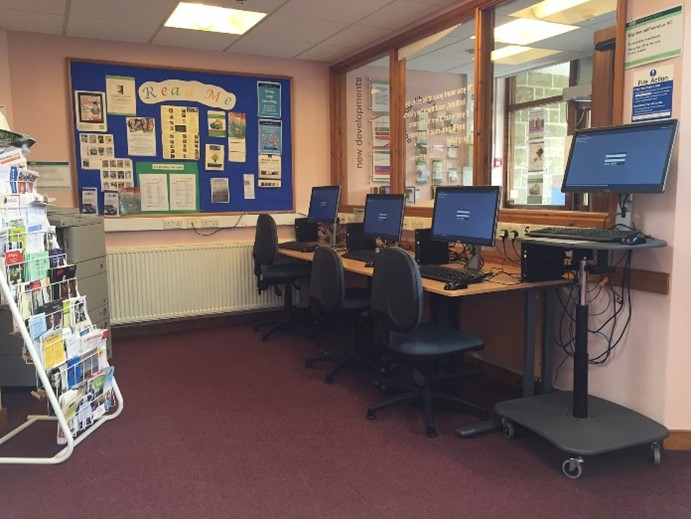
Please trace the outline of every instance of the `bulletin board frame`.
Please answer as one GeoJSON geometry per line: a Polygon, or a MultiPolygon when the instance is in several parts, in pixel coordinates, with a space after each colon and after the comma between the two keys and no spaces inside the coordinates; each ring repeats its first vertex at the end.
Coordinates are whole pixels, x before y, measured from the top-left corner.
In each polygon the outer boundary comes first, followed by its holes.
{"type": "MultiPolygon", "coordinates": [[[[121,202],[118,214],[130,216],[212,213],[238,214],[265,212],[294,212],[294,200],[292,125],[292,77],[269,76],[130,63],[97,61],[67,58],[75,170],[75,193],[81,212],[104,213],[104,192],[109,194],[108,201],[116,191],[121,202]],[[136,204],[122,204],[122,200],[138,199],[136,204]]],[[[112,203],[105,214],[113,216],[112,203]]]]}

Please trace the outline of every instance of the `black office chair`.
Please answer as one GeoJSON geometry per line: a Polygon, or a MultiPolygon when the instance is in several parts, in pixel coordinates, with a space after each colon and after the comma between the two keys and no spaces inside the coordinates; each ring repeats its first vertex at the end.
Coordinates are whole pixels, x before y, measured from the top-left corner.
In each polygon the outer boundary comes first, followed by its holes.
{"type": "Polygon", "coordinates": [[[392,406],[422,400],[426,422],[426,433],[428,437],[436,437],[436,422],[433,410],[434,401],[441,401],[458,405],[475,411],[483,418],[487,418],[487,408],[435,390],[436,378],[440,359],[449,356],[482,349],[485,345],[481,339],[456,328],[438,324],[422,323],[423,293],[419,270],[410,254],[398,247],[389,247],[378,253],[374,263],[370,309],[370,314],[373,320],[388,329],[388,348],[413,361],[414,384],[409,391],[368,408],[367,419],[375,419],[377,411],[392,406]]]}
{"type": "Polygon", "coordinates": [[[314,317],[317,322],[330,317],[335,317],[346,333],[348,338],[344,343],[342,351],[326,351],[320,355],[306,359],[306,367],[311,368],[315,362],[324,361],[334,361],[334,365],[325,376],[325,383],[329,384],[333,382],[333,376],[347,365],[357,360],[356,353],[356,337],[358,317],[369,308],[370,293],[368,288],[345,287],[345,280],[343,264],[339,254],[329,247],[318,247],[315,251],[312,264],[310,279],[310,307],[314,317]]]}
{"type": "Polygon", "coordinates": [[[262,341],[267,341],[270,334],[283,327],[292,327],[309,337],[313,336],[302,324],[294,319],[293,304],[293,288],[298,289],[297,280],[309,277],[310,273],[310,264],[302,262],[298,263],[275,263],[278,252],[277,228],[274,220],[269,214],[260,214],[256,223],[255,239],[252,254],[254,261],[254,272],[257,282],[257,289],[259,294],[270,287],[274,287],[276,294],[284,296],[284,318],[276,320],[267,320],[254,325],[254,332],[266,328],[262,334],[262,341]]]}

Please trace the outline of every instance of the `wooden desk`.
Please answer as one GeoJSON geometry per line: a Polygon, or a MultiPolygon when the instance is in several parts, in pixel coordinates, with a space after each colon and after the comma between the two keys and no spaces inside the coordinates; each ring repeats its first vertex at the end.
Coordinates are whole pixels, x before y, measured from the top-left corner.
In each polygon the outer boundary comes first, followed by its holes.
{"type": "MultiPolygon", "coordinates": [[[[490,280],[469,285],[466,289],[452,290],[445,290],[443,282],[422,278],[423,289],[434,297],[430,298],[431,314],[437,316],[443,301],[458,303],[463,298],[492,293],[524,293],[523,373],[523,381],[522,392],[523,396],[532,396],[534,393],[536,340],[539,323],[536,313],[536,305],[538,294],[542,293],[544,299],[542,322],[542,363],[541,376],[543,392],[552,392],[552,377],[554,330],[554,313],[557,287],[568,285],[571,281],[566,279],[537,282],[519,282],[511,283],[512,278],[505,276],[507,283],[490,280]]],[[[344,270],[371,278],[374,269],[366,266],[364,262],[343,258],[344,270]]],[[[300,252],[279,248],[279,255],[305,261],[312,261],[313,253],[300,252]]],[[[449,315],[458,314],[456,304],[448,305],[449,315]]],[[[489,270],[493,265],[485,265],[485,270],[489,270]]],[[[450,323],[456,324],[453,319],[449,317],[450,323]]],[[[503,270],[508,270],[506,266],[502,266],[503,270]]]]}

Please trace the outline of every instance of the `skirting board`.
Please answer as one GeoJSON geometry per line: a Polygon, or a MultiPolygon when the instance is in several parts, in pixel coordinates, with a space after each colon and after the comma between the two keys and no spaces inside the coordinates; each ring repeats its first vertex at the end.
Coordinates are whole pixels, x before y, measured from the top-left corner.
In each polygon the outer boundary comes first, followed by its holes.
{"type": "Polygon", "coordinates": [[[665,450],[674,451],[691,451],[691,431],[687,430],[672,430],[669,437],[665,440],[663,445],[665,450]]]}

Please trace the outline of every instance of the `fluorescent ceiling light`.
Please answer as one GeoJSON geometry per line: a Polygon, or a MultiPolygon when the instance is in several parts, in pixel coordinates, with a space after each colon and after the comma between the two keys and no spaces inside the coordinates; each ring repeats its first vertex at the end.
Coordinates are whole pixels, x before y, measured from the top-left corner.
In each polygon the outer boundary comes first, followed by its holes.
{"type": "Polygon", "coordinates": [[[519,18],[539,19],[552,22],[568,24],[576,24],[608,13],[612,13],[616,10],[617,4],[617,0],[545,0],[510,15],[519,18]]]}
{"type": "Polygon", "coordinates": [[[517,19],[503,25],[496,27],[494,31],[494,38],[496,42],[518,45],[526,45],[578,29],[580,27],[529,19],[517,19]]]}
{"type": "Polygon", "coordinates": [[[542,49],[513,45],[492,51],[491,55],[491,59],[495,64],[512,65],[517,65],[536,60],[559,53],[559,51],[548,49],[542,49]]]}
{"type": "Polygon", "coordinates": [[[180,2],[164,25],[168,27],[233,34],[243,34],[265,17],[266,13],[239,10],[186,2],[180,2]]]}

